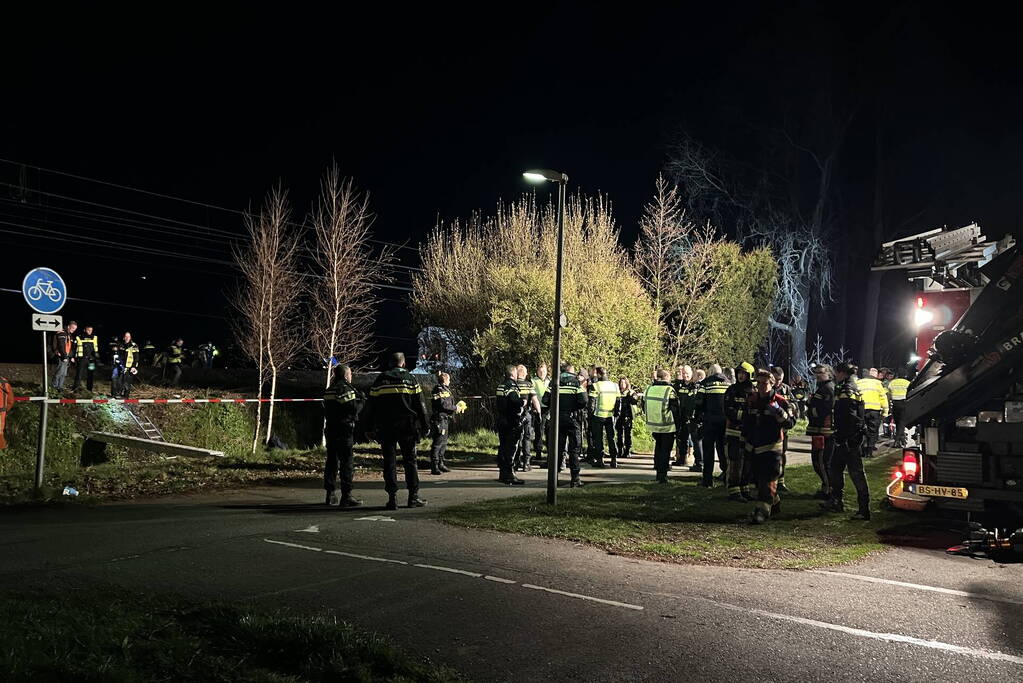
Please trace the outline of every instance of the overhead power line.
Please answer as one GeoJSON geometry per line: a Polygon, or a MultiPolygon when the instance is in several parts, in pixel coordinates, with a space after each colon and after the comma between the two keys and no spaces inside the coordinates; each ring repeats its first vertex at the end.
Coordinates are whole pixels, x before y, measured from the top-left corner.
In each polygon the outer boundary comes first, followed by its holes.
{"type": "MultiPolygon", "coordinates": [[[[222,211],[244,216],[246,212],[217,205],[155,192],[143,189],[62,171],[19,162],[10,159],[0,158],[0,162],[6,163],[16,166],[21,166],[44,172],[116,188],[189,204],[222,211]]],[[[418,252],[418,248],[403,244],[374,239],[370,240],[375,243],[418,252]]],[[[43,193],[37,190],[31,190],[34,192],[43,193]]]]}

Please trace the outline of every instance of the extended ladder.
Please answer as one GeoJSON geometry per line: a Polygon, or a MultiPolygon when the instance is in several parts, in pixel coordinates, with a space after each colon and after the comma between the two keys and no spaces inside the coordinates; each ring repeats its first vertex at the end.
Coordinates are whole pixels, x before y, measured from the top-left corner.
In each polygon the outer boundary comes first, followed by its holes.
{"type": "Polygon", "coordinates": [[[161,442],[165,441],[161,431],[136,407],[132,408],[126,406],[130,414],[147,439],[161,442]]]}

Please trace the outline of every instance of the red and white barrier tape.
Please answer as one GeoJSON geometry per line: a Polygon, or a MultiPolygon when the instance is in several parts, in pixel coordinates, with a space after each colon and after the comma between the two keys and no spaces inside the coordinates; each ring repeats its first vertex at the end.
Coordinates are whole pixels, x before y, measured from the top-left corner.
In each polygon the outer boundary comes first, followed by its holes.
{"type": "Polygon", "coordinates": [[[14,396],[14,402],[45,401],[50,404],[70,405],[77,404],[185,404],[255,403],[260,402],[264,403],[273,402],[323,402],[322,398],[279,398],[275,399],[263,398],[211,398],[201,399],[185,398],[175,399],[159,398],[119,399],[115,398],[85,399],[52,398],[42,397],[14,396]]]}

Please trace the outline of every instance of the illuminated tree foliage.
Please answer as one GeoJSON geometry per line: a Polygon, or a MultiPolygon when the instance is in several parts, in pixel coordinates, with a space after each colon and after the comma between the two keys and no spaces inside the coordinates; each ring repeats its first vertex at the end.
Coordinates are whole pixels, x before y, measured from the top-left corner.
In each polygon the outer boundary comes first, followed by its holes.
{"type": "MultiPolygon", "coordinates": [[[[556,207],[549,203],[540,206],[531,195],[509,204],[499,204],[493,216],[475,215],[468,220],[437,225],[422,249],[424,270],[414,278],[413,308],[420,326],[437,328],[463,360],[462,383],[487,390],[509,362],[522,362],[533,368],[550,359],[554,302],[556,245],[556,207]]],[[[569,323],[563,334],[562,358],[576,363],[606,365],[614,376],[647,377],[661,355],[656,311],[636,276],[619,238],[606,198],[575,196],[567,202],[565,223],[564,310],[569,323]]]]}

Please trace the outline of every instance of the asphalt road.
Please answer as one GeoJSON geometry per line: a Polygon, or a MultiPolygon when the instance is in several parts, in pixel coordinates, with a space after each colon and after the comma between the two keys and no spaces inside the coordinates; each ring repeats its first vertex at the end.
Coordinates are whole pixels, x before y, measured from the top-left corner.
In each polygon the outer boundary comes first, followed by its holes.
{"type": "MultiPolygon", "coordinates": [[[[427,657],[452,665],[476,680],[659,681],[1023,681],[1023,566],[949,557],[939,551],[900,549],[832,571],[768,571],[665,564],[613,556],[578,544],[448,527],[436,520],[437,508],[466,500],[521,494],[523,489],[497,485],[494,470],[477,468],[422,479],[427,508],[386,513],[381,483],[360,481],[357,493],[367,505],[352,512],[326,509],[316,483],[139,503],[10,510],[0,513],[0,579],[6,584],[43,577],[106,582],[127,587],[329,612],[390,636],[427,657]]],[[[591,481],[651,476],[649,459],[633,459],[624,470],[584,472],[591,481]]],[[[543,488],[544,470],[527,474],[529,491],[543,488]]]]}

